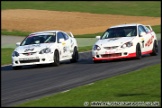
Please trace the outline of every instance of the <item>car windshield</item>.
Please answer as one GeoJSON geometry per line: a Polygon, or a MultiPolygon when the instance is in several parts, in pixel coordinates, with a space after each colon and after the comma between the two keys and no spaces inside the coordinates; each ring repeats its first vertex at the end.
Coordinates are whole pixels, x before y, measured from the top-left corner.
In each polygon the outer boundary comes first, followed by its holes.
{"type": "Polygon", "coordinates": [[[56,41],[56,36],[54,35],[38,35],[34,36],[36,35],[32,36],[32,35],[27,37],[22,41],[21,46],[26,45],[35,44],[48,43],[52,43],[56,41]]]}
{"type": "Polygon", "coordinates": [[[106,33],[105,31],[104,33],[101,37],[101,39],[113,38],[122,37],[132,37],[137,35],[137,27],[135,26],[126,26],[128,27],[123,27],[111,28],[107,30],[106,29],[106,33]]]}

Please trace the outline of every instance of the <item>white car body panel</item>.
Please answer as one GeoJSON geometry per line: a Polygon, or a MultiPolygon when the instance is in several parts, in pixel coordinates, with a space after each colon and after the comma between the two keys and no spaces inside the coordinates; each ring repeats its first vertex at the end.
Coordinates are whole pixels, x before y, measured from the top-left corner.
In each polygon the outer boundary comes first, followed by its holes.
{"type": "Polygon", "coordinates": [[[72,59],[73,51],[75,47],[78,49],[78,45],[76,40],[73,35],[71,36],[69,35],[65,32],[58,30],[53,30],[49,31],[44,31],[32,33],[28,36],[26,38],[32,37],[40,35],[53,35],[53,33],[56,34],[56,41],[51,43],[42,43],[26,45],[21,46],[21,45],[16,47],[14,51],[18,52],[19,54],[19,56],[13,56],[13,53],[12,56],[12,67],[24,66],[28,65],[41,64],[46,64],[53,63],[54,61],[54,53],[57,49],[59,52],[60,63],[62,61],[63,61],[72,59]],[[60,43],[57,42],[57,34],[58,32],[65,33],[68,35],[68,39],[60,43]],[[40,54],[40,50],[47,48],[51,49],[52,50],[48,53],[46,53],[40,54]]]}

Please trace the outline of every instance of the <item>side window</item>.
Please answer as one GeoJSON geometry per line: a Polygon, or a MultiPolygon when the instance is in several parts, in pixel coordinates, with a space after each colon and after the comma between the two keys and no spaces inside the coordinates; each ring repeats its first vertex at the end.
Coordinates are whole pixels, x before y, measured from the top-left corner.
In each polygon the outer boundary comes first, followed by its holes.
{"type": "Polygon", "coordinates": [[[150,32],[150,28],[149,30],[146,26],[143,26],[147,34],[148,33],[150,32]]]}
{"type": "Polygon", "coordinates": [[[59,39],[63,39],[66,40],[64,35],[60,32],[58,32],[57,37],[57,41],[59,44],[59,39]]]}
{"type": "Polygon", "coordinates": [[[138,35],[142,32],[146,32],[143,26],[139,25],[141,26],[138,26],[138,32],[139,30],[138,35]]]}
{"type": "Polygon", "coordinates": [[[66,41],[69,37],[66,33],[65,33],[63,33],[63,34],[65,38],[66,41]]]}

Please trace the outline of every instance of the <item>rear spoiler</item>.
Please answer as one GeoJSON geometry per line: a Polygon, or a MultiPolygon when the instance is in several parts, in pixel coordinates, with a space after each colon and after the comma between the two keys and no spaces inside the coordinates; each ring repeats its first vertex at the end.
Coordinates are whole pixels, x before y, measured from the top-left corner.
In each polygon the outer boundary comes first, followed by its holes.
{"type": "Polygon", "coordinates": [[[147,27],[152,31],[153,31],[151,26],[149,25],[144,25],[147,27]]]}
{"type": "Polygon", "coordinates": [[[74,38],[74,34],[73,36],[72,32],[68,32],[69,35],[74,38]]]}

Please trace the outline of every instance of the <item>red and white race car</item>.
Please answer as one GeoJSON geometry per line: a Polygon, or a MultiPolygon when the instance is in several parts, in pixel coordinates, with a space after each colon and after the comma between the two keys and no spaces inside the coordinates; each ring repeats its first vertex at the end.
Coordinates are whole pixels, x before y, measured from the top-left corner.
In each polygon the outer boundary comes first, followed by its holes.
{"type": "Polygon", "coordinates": [[[134,24],[124,24],[122,25],[112,26],[104,32],[102,36],[97,36],[95,37],[99,40],[93,45],[92,52],[92,58],[95,64],[96,63],[105,60],[111,60],[125,58],[135,58],[139,59],[145,54],[157,55],[158,53],[158,41],[155,33],[151,27],[150,25],[134,24]]]}

